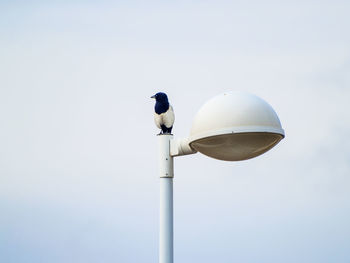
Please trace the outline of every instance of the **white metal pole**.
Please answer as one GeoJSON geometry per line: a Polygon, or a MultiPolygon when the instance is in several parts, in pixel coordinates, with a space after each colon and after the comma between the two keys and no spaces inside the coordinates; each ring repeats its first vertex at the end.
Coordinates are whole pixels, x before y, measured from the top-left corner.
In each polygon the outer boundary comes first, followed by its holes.
{"type": "Polygon", "coordinates": [[[173,263],[173,175],[173,158],[170,154],[170,142],[173,136],[169,134],[158,135],[159,145],[159,155],[160,177],[160,208],[159,243],[159,263],[173,263]]]}

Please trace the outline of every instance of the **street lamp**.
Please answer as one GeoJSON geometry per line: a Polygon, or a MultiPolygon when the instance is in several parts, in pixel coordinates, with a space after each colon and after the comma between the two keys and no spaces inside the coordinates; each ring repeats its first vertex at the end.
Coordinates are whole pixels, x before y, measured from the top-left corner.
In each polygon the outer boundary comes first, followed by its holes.
{"type": "Polygon", "coordinates": [[[196,153],[197,151],[203,154],[216,159],[228,161],[238,161],[250,159],[262,154],[274,147],[285,135],[278,117],[272,107],[262,99],[254,95],[243,92],[227,92],[214,97],[204,104],[197,113],[194,119],[189,137],[182,139],[173,139],[173,135],[169,134],[162,134],[158,136],[159,144],[160,184],[160,221],[159,244],[159,263],[173,263],[173,157],[196,153]]]}

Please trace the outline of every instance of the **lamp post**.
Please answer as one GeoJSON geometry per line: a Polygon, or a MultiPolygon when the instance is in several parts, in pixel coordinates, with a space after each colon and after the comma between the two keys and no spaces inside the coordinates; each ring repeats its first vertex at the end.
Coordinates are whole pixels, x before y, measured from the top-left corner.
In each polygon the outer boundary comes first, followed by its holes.
{"type": "Polygon", "coordinates": [[[197,113],[194,119],[189,137],[182,139],[174,139],[172,134],[163,134],[158,136],[159,144],[160,200],[159,258],[159,263],[173,263],[173,157],[196,153],[197,151],[210,157],[221,160],[230,161],[238,161],[250,159],[259,156],[274,147],[285,135],[278,117],[272,107],[262,99],[252,94],[241,92],[227,92],[214,97],[202,106],[197,113]]]}

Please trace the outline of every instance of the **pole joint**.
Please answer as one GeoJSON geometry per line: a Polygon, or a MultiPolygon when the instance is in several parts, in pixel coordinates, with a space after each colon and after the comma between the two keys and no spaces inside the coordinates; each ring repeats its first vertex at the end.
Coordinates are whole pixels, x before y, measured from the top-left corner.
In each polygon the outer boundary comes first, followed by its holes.
{"type": "Polygon", "coordinates": [[[174,135],[170,134],[163,134],[158,136],[159,144],[159,158],[160,178],[172,178],[174,177],[173,168],[173,158],[170,153],[170,143],[174,135]]]}

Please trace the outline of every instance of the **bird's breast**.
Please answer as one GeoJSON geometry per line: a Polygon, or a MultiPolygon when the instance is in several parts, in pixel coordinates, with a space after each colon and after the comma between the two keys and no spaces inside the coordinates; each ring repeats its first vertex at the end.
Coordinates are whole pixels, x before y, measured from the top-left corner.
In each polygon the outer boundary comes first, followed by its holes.
{"type": "Polygon", "coordinates": [[[160,127],[161,129],[161,125],[165,125],[168,128],[172,127],[175,119],[175,117],[172,106],[169,106],[167,111],[164,112],[159,114],[156,112],[154,116],[155,123],[159,129],[160,127]]]}

